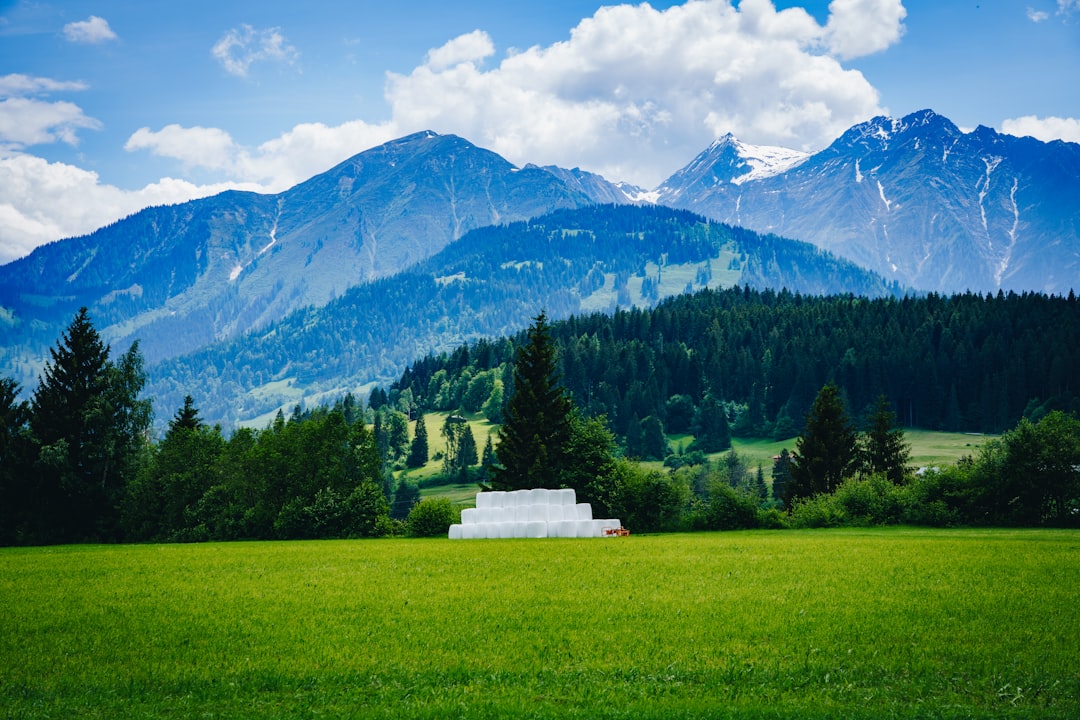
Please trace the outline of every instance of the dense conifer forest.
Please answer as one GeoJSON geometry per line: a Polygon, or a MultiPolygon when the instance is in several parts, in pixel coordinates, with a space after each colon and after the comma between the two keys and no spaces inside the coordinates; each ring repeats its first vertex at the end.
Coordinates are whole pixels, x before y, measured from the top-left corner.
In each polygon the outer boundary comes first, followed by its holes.
{"type": "MultiPolygon", "coordinates": [[[[999,433],[1026,417],[1037,420],[1053,409],[1080,412],[1080,306],[1072,293],[1066,298],[1031,294],[963,295],[868,299],[849,295],[822,297],[744,288],[704,291],[663,301],[658,307],[579,316],[552,325],[564,384],[587,415],[604,415],[620,438],[637,437],[648,418],[659,420],[667,434],[689,432],[713,402],[719,402],[735,435],[785,438],[797,434],[819,388],[835,382],[855,415],[864,417],[880,395],[886,396],[904,426],[944,430],[999,433]]],[[[504,393],[514,344],[508,341],[481,341],[415,362],[390,389],[391,395],[407,391],[422,408],[482,410],[490,392],[504,393]]]]}

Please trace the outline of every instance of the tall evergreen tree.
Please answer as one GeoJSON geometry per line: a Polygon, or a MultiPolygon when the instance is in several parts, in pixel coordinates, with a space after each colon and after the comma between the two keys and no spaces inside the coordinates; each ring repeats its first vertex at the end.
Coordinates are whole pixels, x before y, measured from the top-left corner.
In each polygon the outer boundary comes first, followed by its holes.
{"type": "Polygon", "coordinates": [[[870,419],[869,428],[864,435],[861,448],[863,465],[866,472],[884,474],[893,482],[899,484],[904,482],[910,457],[910,447],[905,441],[903,429],[896,425],[896,416],[883,393],[878,399],[870,419]]]}
{"type": "Polygon", "coordinates": [[[721,401],[710,393],[703,400],[695,416],[694,423],[692,428],[695,434],[695,439],[690,449],[710,453],[726,450],[731,447],[731,433],[725,410],[721,401]]]}
{"type": "Polygon", "coordinates": [[[786,488],[785,502],[789,505],[796,499],[834,491],[842,481],[855,473],[858,459],[857,433],[847,414],[839,389],[835,385],[827,384],[819,391],[808,415],[803,433],[797,440],[791,468],[791,479],[786,488]]]}
{"type": "Polygon", "coordinates": [[[424,414],[420,413],[417,418],[415,426],[414,435],[406,461],[407,468],[417,468],[421,467],[427,463],[429,454],[428,437],[424,414]]]}
{"type": "Polygon", "coordinates": [[[572,403],[567,393],[559,383],[555,347],[545,313],[541,313],[528,330],[526,343],[517,352],[512,376],[513,388],[499,432],[498,456],[501,464],[492,468],[492,487],[505,490],[559,486],[570,434],[572,403]]]}
{"type": "Polygon", "coordinates": [[[183,406],[179,409],[174,417],[169,423],[170,430],[184,429],[191,430],[196,430],[203,424],[199,417],[198,410],[194,405],[194,401],[191,395],[185,395],[183,406]]]}
{"type": "Polygon", "coordinates": [[[116,478],[111,472],[110,433],[106,404],[109,381],[109,349],[91,323],[86,307],[80,309],[56,346],[49,351],[51,357],[32,399],[30,425],[39,450],[34,490],[34,510],[39,538],[43,542],[84,540],[94,538],[98,521],[109,512],[108,504],[116,478]]]}
{"type": "Polygon", "coordinates": [[[783,502],[786,492],[786,486],[790,480],[791,472],[791,455],[787,448],[782,448],[780,454],[774,458],[773,466],[771,475],[772,481],[772,494],[774,499],[783,502]]]}

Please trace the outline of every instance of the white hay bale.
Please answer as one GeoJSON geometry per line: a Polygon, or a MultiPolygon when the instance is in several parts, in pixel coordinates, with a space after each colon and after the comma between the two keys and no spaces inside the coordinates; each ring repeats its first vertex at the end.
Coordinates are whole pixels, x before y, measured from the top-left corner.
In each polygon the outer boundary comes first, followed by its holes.
{"type": "Polygon", "coordinates": [[[547,505],[539,504],[526,506],[528,507],[528,514],[527,521],[538,521],[547,522],[547,505]]]}
{"type": "Polygon", "coordinates": [[[449,526],[448,534],[448,538],[452,540],[461,539],[462,537],[462,525],[458,524],[453,524],[449,526]]]}
{"type": "Polygon", "coordinates": [[[525,532],[525,537],[530,538],[544,538],[548,536],[548,524],[544,521],[531,521],[526,523],[525,532]]]}
{"type": "Polygon", "coordinates": [[[572,488],[564,488],[554,491],[557,495],[558,500],[554,501],[558,504],[563,505],[572,505],[576,504],[576,491],[572,488]]]}
{"type": "Polygon", "coordinates": [[[500,523],[490,522],[485,525],[486,533],[486,537],[489,539],[498,539],[500,536],[500,523]]]}
{"type": "Polygon", "coordinates": [[[492,507],[497,508],[505,507],[505,500],[507,493],[504,491],[492,491],[488,493],[491,497],[490,501],[492,507]]]}
{"type": "Polygon", "coordinates": [[[498,537],[506,539],[514,537],[514,527],[515,523],[511,522],[501,522],[496,524],[498,528],[498,537]]]}
{"type": "Polygon", "coordinates": [[[591,503],[578,503],[574,506],[576,510],[576,519],[581,520],[587,520],[591,521],[593,519],[592,514],[591,503]]]}
{"type": "Polygon", "coordinates": [[[563,520],[559,525],[559,537],[566,538],[577,538],[577,520],[563,520]]]}
{"type": "Polygon", "coordinates": [[[563,509],[561,505],[556,505],[550,504],[544,506],[546,514],[546,519],[549,523],[560,522],[563,520],[563,509]]]}
{"type": "Polygon", "coordinates": [[[474,524],[462,525],[461,532],[461,539],[476,539],[479,526],[478,524],[472,523],[474,524]]]}
{"type": "Polygon", "coordinates": [[[502,499],[502,507],[507,508],[515,508],[518,504],[518,496],[515,491],[504,492],[502,499]]]}
{"type": "Polygon", "coordinates": [[[487,508],[491,507],[491,493],[487,492],[476,493],[476,498],[475,507],[478,509],[487,508]]]}
{"type": "Polygon", "coordinates": [[[549,503],[549,497],[550,491],[542,488],[535,488],[530,490],[530,504],[535,505],[545,505],[549,503]]]}
{"type": "Polygon", "coordinates": [[[461,511],[461,520],[462,524],[475,524],[478,520],[478,514],[479,512],[477,508],[466,508],[461,511]]]}
{"type": "Polygon", "coordinates": [[[519,505],[514,508],[514,521],[518,523],[522,523],[526,522],[530,519],[531,505],[519,505]]]}
{"type": "Polygon", "coordinates": [[[575,536],[581,538],[587,538],[594,537],[594,526],[592,520],[578,520],[574,522],[576,527],[575,536]]]}
{"type": "Polygon", "coordinates": [[[527,523],[524,521],[516,521],[513,523],[511,523],[513,530],[512,534],[514,538],[522,538],[526,537],[526,531],[527,523]]]}
{"type": "Polygon", "coordinates": [[[530,504],[530,491],[526,489],[520,489],[509,492],[508,495],[514,496],[514,506],[526,506],[530,504]]]}

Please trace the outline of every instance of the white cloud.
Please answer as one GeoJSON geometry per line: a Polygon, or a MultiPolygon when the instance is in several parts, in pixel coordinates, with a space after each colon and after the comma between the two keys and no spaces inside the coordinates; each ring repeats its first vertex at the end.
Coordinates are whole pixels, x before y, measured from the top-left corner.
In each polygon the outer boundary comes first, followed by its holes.
{"type": "Polygon", "coordinates": [[[88,87],[85,83],[77,81],[59,81],[49,78],[28,76],[23,74],[11,74],[4,76],[0,76],[0,98],[7,97],[46,94],[50,92],[67,91],[79,91],[84,90],[88,87]]]}
{"type": "Polygon", "coordinates": [[[1076,11],[1080,11],[1080,0],[1058,0],[1058,14],[1064,15],[1076,11]]]}
{"type": "Polygon", "coordinates": [[[1017,118],[1004,120],[1001,125],[1001,132],[1019,137],[1030,136],[1047,142],[1059,139],[1075,143],[1080,143],[1080,119],[1053,117],[1039,118],[1035,116],[1025,116],[1017,118]]]}
{"type": "Polygon", "coordinates": [[[63,31],[65,38],[70,42],[95,44],[117,39],[117,35],[110,27],[108,22],[100,17],[91,15],[87,20],[69,23],[64,26],[63,31]]]}
{"type": "Polygon", "coordinates": [[[904,31],[903,20],[907,16],[901,0],[833,0],[829,6],[830,14],[826,28],[827,41],[832,52],[842,59],[849,59],[879,52],[899,41],[904,31]]]}
{"type": "Polygon", "coordinates": [[[473,63],[478,62],[494,54],[495,48],[490,36],[481,30],[476,30],[470,33],[465,34],[451,40],[439,48],[429,51],[426,64],[433,69],[442,70],[461,63],[473,63]]]}
{"type": "Polygon", "coordinates": [[[173,124],[156,131],[144,127],[135,132],[123,147],[129,151],[147,150],[156,155],[179,160],[188,168],[196,167],[223,172],[228,176],[247,183],[257,183],[264,192],[280,191],[327,169],[361,151],[395,138],[393,126],[389,124],[372,125],[359,121],[351,121],[335,127],[312,123],[298,125],[288,132],[255,148],[241,146],[225,131],[215,128],[192,127],[188,128],[173,124]]]}
{"type": "Polygon", "coordinates": [[[0,263],[4,263],[26,254],[38,245],[60,238],[84,234],[148,206],[174,203],[214,194],[230,188],[259,189],[255,186],[236,183],[196,186],[186,181],[166,178],[135,191],[127,191],[102,183],[97,174],[63,163],[51,163],[43,159],[23,154],[0,158],[0,263]]]}
{"type": "Polygon", "coordinates": [[[1050,18],[1049,13],[1037,10],[1029,6],[1026,11],[1028,19],[1036,23],[1042,22],[1050,18]]]}
{"type": "Polygon", "coordinates": [[[19,74],[11,74],[0,77],[0,152],[18,151],[30,145],[63,142],[73,145],[78,143],[77,130],[82,129],[101,129],[101,122],[85,115],[79,106],[67,101],[48,101],[26,96],[44,95],[51,92],[84,90],[87,86],[80,82],[57,81],[49,78],[35,77],[19,74]]]}
{"type": "Polygon", "coordinates": [[[277,61],[292,65],[299,56],[298,51],[286,41],[279,28],[257,30],[246,23],[229,31],[212,47],[211,55],[219,61],[228,73],[241,77],[246,77],[252,63],[263,61],[277,61]]]}
{"type": "Polygon", "coordinates": [[[583,167],[616,179],[654,186],[721,134],[730,131],[751,142],[818,150],[854,123],[881,112],[878,94],[860,73],[844,69],[837,59],[877,51],[900,38],[904,11],[898,1],[835,0],[829,22],[823,27],[801,8],[778,11],[770,0],[744,0],[736,7],[726,0],[692,1],[660,12],[648,5],[603,7],[572,30],[570,40],[509,55],[487,71],[470,62],[447,63],[445,57],[468,58],[468,53],[455,54],[451,48],[482,47],[474,33],[454,40],[428,55],[428,62],[406,75],[390,74],[387,90],[395,124],[404,132],[425,129],[458,133],[519,163],[528,161],[583,167]]]}

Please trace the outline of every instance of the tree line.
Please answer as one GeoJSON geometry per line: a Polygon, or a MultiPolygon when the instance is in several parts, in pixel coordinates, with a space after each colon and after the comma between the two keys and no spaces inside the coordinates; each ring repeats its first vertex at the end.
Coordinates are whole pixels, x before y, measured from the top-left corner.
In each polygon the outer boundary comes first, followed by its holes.
{"type": "MultiPolygon", "coordinates": [[[[1072,293],[1066,298],[1031,294],[963,295],[868,299],[852,296],[819,297],[745,287],[705,291],[669,299],[654,308],[577,316],[551,325],[564,385],[586,416],[604,415],[630,456],[662,460],[669,451],[659,439],[665,434],[694,433],[704,453],[726,449],[730,436],[786,438],[796,435],[820,388],[835,383],[858,419],[866,418],[883,394],[904,426],[940,430],[999,433],[1026,417],[1037,420],[1053,410],[1080,412],[1080,366],[1073,361],[1080,351],[1080,305],[1072,293]]],[[[500,410],[488,398],[506,395],[514,343],[482,340],[415,361],[389,390],[391,395],[408,390],[414,402],[425,409],[482,411],[495,421],[500,410]]]]}
{"type": "MultiPolygon", "coordinates": [[[[497,446],[488,441],[481,454],[463,416],[449,412],[440,430],[446,443],[443,474],[480,480],[487,488],[571,487],[602,516],[618,517],[637,531],[833,525],[846,523],[901,522],[923,524],[1080,525],[1080,423],[1073,414],[1039,404],[996,440],[954,466],[915,473],[894,405],[883,392],[874,399],[860,431],[850,412],[849,392],[832,381],[818,389],[800,423],[794,450],[781,452],[770,468],[752,467],[722,444],[724,433],[738,428],[746,407],[705,393],[695,403],[665,402],[666,419],[642,424],[641,446],[666,442],[663,424],[678,412],[699,435],[690,447],[668,455],[663,472],[639,465],[608,417],[573,391],[566,374],[566,334],[575,321],[550,325],[541,313],[522,338],[465,346],[443,358],[426,358],[415,367],[432,370],[426,382],[373,390],[365,406],[351,394],[328,406],[280,414],[263,429],[239,428],[226,438],[220,426],[203,422],[191,396],[185,398],[159,442],[151,438],[151,404],[141,396],[146,376],[137,344],[114,360],[83,308],[59,340],[29,401],[23,401],[17,383],[0,377],[0,544],[39,544],[65,542],[172,541],[370,536],[407,532],[434,534],[454,520],[456,509],[446,501],[418,503],[418,488],[394,478],[396,471],[431,461],[423,413],[432,389],[448,403],[467,402],[500,416],[497,446]]],[[[640,312],[613,317],[614,327],[644,327],[640,312]]],[[[729,291],[731,299],[748,297],[746,291],[729,291]]],[[[419,379],[414,367],[402,379],[419,379]]],[[[617,351],[608,364],[621,362],[617,351]]]]}

